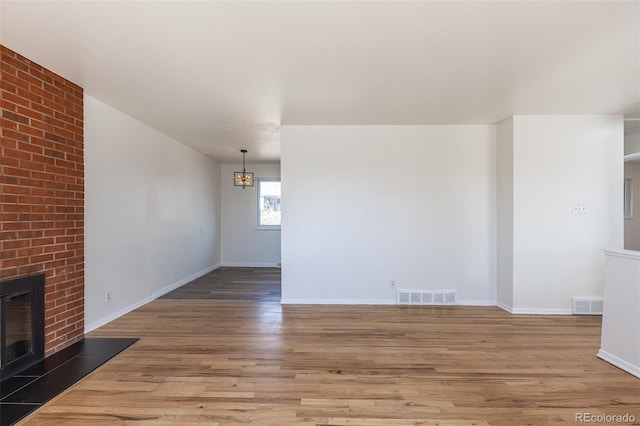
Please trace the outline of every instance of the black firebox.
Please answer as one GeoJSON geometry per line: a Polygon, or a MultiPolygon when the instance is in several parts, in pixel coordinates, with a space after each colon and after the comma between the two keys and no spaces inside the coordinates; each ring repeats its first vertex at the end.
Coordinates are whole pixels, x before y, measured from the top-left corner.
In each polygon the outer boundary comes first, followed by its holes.
{"type": "Polygon", "coordinates": [[[40,361],[44,358],[44,293],[45,275],[41,274],[7,281],[0,283],[0,382],[14,375],[40,361]]]}

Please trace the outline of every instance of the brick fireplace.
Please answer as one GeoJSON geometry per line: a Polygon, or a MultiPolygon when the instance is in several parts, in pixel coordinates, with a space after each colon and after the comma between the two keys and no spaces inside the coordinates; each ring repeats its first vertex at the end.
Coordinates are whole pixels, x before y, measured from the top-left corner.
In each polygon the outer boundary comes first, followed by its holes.
{"type": "Polygon", "coordinates": [[[0,283],[13,279],[45,273],[45,357],[50,355],[82,339],[84,332],[84,180],[83,89],[0,44],[0,130],[0,283]]]}

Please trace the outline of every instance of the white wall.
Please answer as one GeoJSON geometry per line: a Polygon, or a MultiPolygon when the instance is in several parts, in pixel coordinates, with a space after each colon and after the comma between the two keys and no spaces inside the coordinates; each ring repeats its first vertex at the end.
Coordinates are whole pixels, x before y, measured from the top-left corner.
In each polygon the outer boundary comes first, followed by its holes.
{"type": "Polygon", "coordinates": [[[513,190],[513,180],[514,176],[513,163],[513,118],[509,118],[497,124],[497,304],[507,310],[513,310],[513,190]]]}
{"type": "Polygon", "coordinates": [[[631,178],[632,196],[632,219],[624,219],[624,248],[631,250],[640,250],[640,164],[624,164],[624,178],[631,178]]]}
{"type": "Polygon", "coordinates": [[[460,302],[474,304],[496,304],[496,144],[495,125],[472,126],[286,126],[281,129],[281,156],[283,195],[282,260],[282,290],[284,303],[395,303],[395,292],[389,288],[389,280],[395,280],[398,288],[419,289],[457,289],[460,302]]]}
{"type": "Polygon", "coordinates": [[[621,116],[515,116],[513,120],[513,252],[514,312],[570,313],[572,296],[603,297],[604,257],[601,250],[605,248],[623,248],[623,223],[621,209],[623,170],[623,121],[621,116]],[[585,215],[573,215],[573,206],[577,204],[586,205],[585,215]]]}
{"type": "MultiPolygon", "coordinates": [[[[280,230],[270,229],[256,229],[257,219],[257,186],[242,189],[233,185],[233,171],[242,171],[242,164],[222,164],[221,169],[221,208],[222,242],[221,250],[222,262],[223,266],[254,266],[258,267],[271,266],[277,266],[281,260],[280,230]]],[[[280,164],[247,164],[247,171],[253,172],[256,179],[263,178],[280,178],[280,164]]]]}
{"type": "Polygon", "coordinates": [[[106,105],[85,95],[85,161],[86,175],[85,224],[86,276],[85,299],[86,306],[85,323],[88,332],[173,288],[215,268],[220,262],[220,188],[218,163],[106,105]],[[107,303],[104,296],[107,291],[112,292],[112,301],[107,303]]]}

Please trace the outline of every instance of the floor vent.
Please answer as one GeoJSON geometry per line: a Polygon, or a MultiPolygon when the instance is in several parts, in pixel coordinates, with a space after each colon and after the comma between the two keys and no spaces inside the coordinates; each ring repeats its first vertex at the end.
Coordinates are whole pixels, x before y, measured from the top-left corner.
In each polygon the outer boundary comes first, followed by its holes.
{"type": "Polygon", "coordinates": [[[457,305],[457,299],[456,290],[431,290],[427,291],[423,290],[397,290],[397,304],[402,305],[457,305]]]}
{"type": "Polygon", "coordinates": [[[602,315],[603,311],[603,299],[599,298],[592,298],[572,297],[572,313],[578,315],[602,315]]]}

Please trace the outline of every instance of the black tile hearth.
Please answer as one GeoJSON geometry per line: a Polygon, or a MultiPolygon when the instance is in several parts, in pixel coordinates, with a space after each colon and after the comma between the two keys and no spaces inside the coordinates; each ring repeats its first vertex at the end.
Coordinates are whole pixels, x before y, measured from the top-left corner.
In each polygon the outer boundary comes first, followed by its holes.
{"type": "Polygon", "coordinates": [[[23,418],[41,406],[41,404],[2,404],[0,407],[0,424],[5,425],[12,425],[16,423],[23,418]]]}
{"type": "Polygon", "coordinates": [[[22,372],[0,383],[0,426],[8,426],[12,425],[62,392],[72,385],[138,340],[133,338],[87,338],[51,356],[22,372]]]}
{"type": "Polygon", "coordinates": [[[51,399],[78,381],[86,375],[104,363],[104,359],[92,357],[77,356],[58,368],[40,377],[27,386],[20,389],[4,398],[1,403],[43,403],[51,399]]]}
{"type": "Polygon", "coordinates": [[[38,377],[23,376],[17,377],[14,376],[0,383],[0,401],[4,399],[7,396],[11,394],[24,387],[30,383],[38,379],[38,377]]]}

